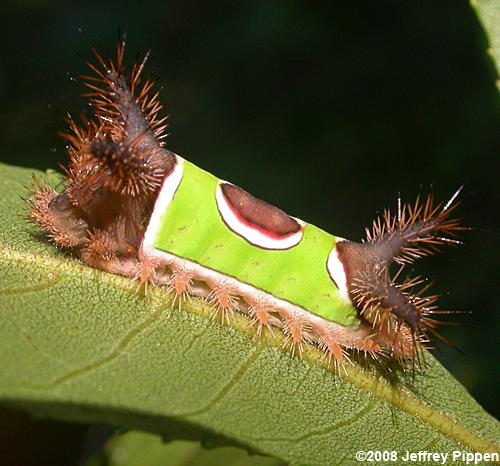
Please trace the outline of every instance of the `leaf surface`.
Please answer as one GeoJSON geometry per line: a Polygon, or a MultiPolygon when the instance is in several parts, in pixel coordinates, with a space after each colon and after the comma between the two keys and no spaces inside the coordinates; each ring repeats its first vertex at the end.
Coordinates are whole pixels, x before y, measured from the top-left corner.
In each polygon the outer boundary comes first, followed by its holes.
{"type": "MultiPolygon", "coordinates": [[[[482,409],[459,383],[428,353],[426,371],[413,377],[395,373],[388,379],[373,364],[352,366],[341,379],[328,369],[318,349],[307,349],[301,359],[283,350],[283,338],[277,333],[257,338],[245,317],[239,316],[228,326],[212,320],[210,310],[196,298],[180,310],[172,310],[170,295],[157,287],[145,297],[136,291],[130,280],[95,270],[51,246],[21,215],[25,208],[22,199],[31,178],[31,170],[0,165],[0,374],[0,403],[42,416],[88,423],[106,423],[120,428],[156,432],[166,439],[199,440],[206,446],[231,445],[278,458],[294,465],[356,464],[354,453],[359,450],[437,451],[448,452],[455,450],[499,451],[500,424],[482,409]]],[[[49,174],[51,182],[57,182],[57,176],[49,174]]]]}

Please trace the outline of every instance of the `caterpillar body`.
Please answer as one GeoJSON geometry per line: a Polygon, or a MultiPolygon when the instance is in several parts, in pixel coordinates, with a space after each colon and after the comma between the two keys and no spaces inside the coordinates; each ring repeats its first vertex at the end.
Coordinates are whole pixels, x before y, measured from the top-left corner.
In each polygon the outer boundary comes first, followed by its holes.
{"type": "Polygon", "coordinates": [[[92,75],[82,76],[93,113],[79,124],[68,117],[69,131],[64,134],[69,158],[64,189],[60,194],[42,183],[36,183],[30,198],[30,219],[44,230],[55,245],[74,253],[90,266],[129,277],[144,285],[166,286],[171,290],[179,308],[190,295],[202,297],[210,303],[214,316],[226,321],[236,312],[247,314],[259,333],[269,327],[281,328],[292,353],[301,353],[304,344],[318,345],[337,368],[348,361],[350,352],[360,352],[375,359],[392,358],[403,364],[420,360],[419,354],[433,335],[441,338],[435,329],[438,323],[432,316],[446,312],[437,309],[437,296],[424,296],[423,278],[410,278],[397,282],[405,266],[445,245],[459,243],[455,236],[462,228],[450,215],[457,206],[456,194],[445,204],[435,204],[432,197],[410,204],[400,205],[395,216],[387,210],[367,232],[366,240],[359,243],[338,238],[255,197],[231,183],[221,180],[167,149],[164,143],[167,119],[158,116],[162,108],[152,81],[142,79],[146,57],[126,74],[124,68],[125,42],[118,44],[116,58],[104,60],[94,49],[97,64],[87,63],[92,75]],[[400,264],[396,274],[391,271],[391,264],[400,264]]]}

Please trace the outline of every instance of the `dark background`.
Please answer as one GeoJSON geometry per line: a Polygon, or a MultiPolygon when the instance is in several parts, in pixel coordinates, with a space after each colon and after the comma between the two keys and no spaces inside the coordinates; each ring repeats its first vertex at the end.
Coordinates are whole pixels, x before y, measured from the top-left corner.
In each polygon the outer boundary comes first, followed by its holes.
{"type": "Polygon", "coordinates": [[[485,54],[486,38],[467,1],[389,2],[302,2],[298,1],[206,2],[83,2],[78,6],[55,1],[31,0],[2,4],[2,50],[0,56],[0,161],[43,169],[64,161],[64,146],[55,133],[64,128],[62,114],[79,111],[81,83],[69,78],[85,71],[82,57],[91,59],[90,44],[105,54],[113,49],[120,27],[128,26],[128,56],[131,61],[151,48],[152,53],[148,70],[163,88],[162,99],[171,122],[167,147],[220,177],[232,181],[260,197],[339,236],[360,240],[365,228],[382,208],[394,205],[399,191],[405,199],[413,200],[418,193],[433,191],[439,199],[447,199],[461,184],[465,184],[459,215],[476,230],[465,234],[466,245],[425,261],[416,269],[438,280],[433,290],[443,293],[442,308],[470,312],[450,319],[467,325],[442,331],[466,356],[444,346],[437,356],[489,412],[499,417],[498,377],[500,313],[498,295],[499,190],[498,171],[500,109],[493,64],[485,54]]]}

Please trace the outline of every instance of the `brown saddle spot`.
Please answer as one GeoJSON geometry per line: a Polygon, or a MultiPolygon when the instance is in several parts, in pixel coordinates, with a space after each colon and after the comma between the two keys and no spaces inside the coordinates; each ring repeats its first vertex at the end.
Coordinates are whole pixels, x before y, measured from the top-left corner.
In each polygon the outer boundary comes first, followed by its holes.
{"type": "Polygon", "coordinates": [[[250,226],[264,231],[263,232],[274,236],[283,237],[296,233],[301,230],[301,226],[299,222],[278,208],[256,198],[241,188],[237,186],[227,183],[221,183],[220,187],[224,197],[236,215],[244,222],[250,226]]]}

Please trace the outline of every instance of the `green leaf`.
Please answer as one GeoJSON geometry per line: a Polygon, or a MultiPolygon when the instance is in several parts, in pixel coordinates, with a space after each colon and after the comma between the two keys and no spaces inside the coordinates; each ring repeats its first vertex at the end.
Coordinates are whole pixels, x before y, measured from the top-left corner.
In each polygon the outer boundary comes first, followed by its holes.
{"type": "Polygon", "coordinates": [[[487,52],[496,64],[497,72],[497,87],[500,88],[500,81],[498,78],[498,68],[500,65],[500,0],[471,0],[471,5],[475,11],[488,37],[489,45],[487,52]]]}
{"type": "Polygon", "coordinates": [[[209,309],[199,300],[194,300],[181,310],[172,310],[170,296],[160,288],[152,289],[146,298],[139,294],[129,280],[93,269],[48,244],[38,232],[23,219],[25,187],[30,182],[31,170],[0,165],[0,374],[0,403],[42,416],[88,423],[105,423],[124,429],[142,430],[160,434],[166,440],[176,439],[197,440],[206,446],[241,446],[252,452],[273,456],[293,464],[357,464],[353,456],[357,450],[439,451],[448,453],[454,450],[499,451],[500,425],[477,404],[460,384],[430,355],[425,355],[428,365],[424,373],[406,376],[393,372],[390,380],[373,364],[353,365],[341,379],[328,369],[318,349],[306,349],[302,358],[292,356],[283,349],[283,339],[278,332],[258,339],[243,315],[227,326],[211,319],[209,309]]]}

